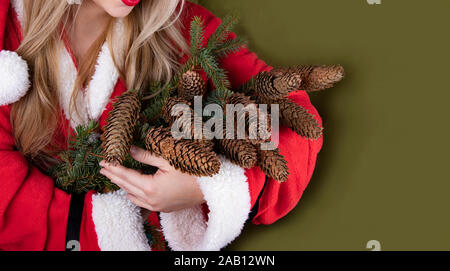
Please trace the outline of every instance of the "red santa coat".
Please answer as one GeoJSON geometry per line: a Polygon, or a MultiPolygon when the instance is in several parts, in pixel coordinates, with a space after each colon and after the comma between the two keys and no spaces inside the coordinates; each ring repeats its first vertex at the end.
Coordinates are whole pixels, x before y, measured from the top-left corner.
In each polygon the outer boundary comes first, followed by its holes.
{"type": "MultiPolygon", "coordinates": [[[[219,250],[235,239],[249,219],[255,224],[271,224],[284,216],[296,206],[312,175],[317,156],[322,146],[322,138],[315,141],[304,139],[286,127],[280,127],[279,149],[286,158],[291,173],[288,181],[282,184],[267,179],[258,167],[249,170],[245,170],[223,159],[220,171],[216,176],[197,179],[205,196],[207,208],[200,206],[175,212],[150,215],[151,224],[160,226],[171,250],[219,250]]],[[[29,88],[26,63],[13,52],[19,46],[21,38],[21,23],[23,19],[23,0],[0,0],[0,110],[0,250],[65,250],[66,230],[71,196],[55,187],[53,180],[33,166],[16,150],[10,122],[10,105],[21,98],[29,88]]],[[[80,237],[81,250],[150,250],[144,231],[139,208],[126,199],[124,190],[102,195],[90,192],[85,196],[81,222],[80,237]]],[[[59,85],[61,112],[60,130],[55,136],[63,145],[67,145],[67,127],[73,127],[90,119],[98,119],[103,126],[112,107],[111,100],[127,90],[114,65],[108,46],[104,45],[98,57],[95,73],[85,93],[78,102],[86,107],[83,115],[69,122],[67,115],[71,91],[77,71],[69,45],[61,50],[59,85]]],[[[244,48],[221,61],[221,66],[227,70],[233,87],[239,86],[261,71],[271,69],[253,53],[244,48]]],[[[200,6],[187,2],[182,17],[186,30],[193,16],[203,17],[206,27],[206,36],[211,35],[220,23],[219,19],[200,6]]],[[[298,91],[290,95],[291,99],[309,110],[321,124],[321,119],[305,91],[298,91]]],[[[120,43],[119,39],[113,43],[116,52],[122,52],[120,43]]],[[[123,26],[119,21],[114,29],[120,36],[123,26]]],[[[184,36],[189,40],[187,30],[184,36]]]]}

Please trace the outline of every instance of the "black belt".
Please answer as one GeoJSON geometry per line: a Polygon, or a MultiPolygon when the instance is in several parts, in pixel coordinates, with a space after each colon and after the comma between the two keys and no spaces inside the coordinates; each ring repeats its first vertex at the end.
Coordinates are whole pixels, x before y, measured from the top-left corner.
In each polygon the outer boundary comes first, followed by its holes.
{"type": "Polygon", "coordinates": [[[85,194],[72,194],[71,197],[69,211],[67,226],[66,237],[66,242],[65,251],[80,251],[80,234],[82,217],[84,206],[85,194]]]}
{"type": "Polygon", "coordinates": [[[257,214],[259,210],[260,199],[264,191],[269,180],[269,179],[266,175],[265,180],[263,187],[260,192],[256,201],[249,215],[247,222],[251,222],[253,219],[257,214]]]}

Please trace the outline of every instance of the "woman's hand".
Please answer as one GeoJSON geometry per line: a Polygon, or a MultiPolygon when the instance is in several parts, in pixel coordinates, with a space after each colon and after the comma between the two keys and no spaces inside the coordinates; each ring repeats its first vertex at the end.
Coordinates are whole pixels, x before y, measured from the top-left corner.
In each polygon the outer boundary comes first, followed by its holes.
{"type": "Polygon", "coordinates": [[[136,205],[152,211],[163,212],[171,212],[192,207],[204,203],[204,198],[201,190],[194,176],[182,173],[171,166],[167,161],[162,158],[154,156],[147,151],[133,146],[131,149],[131,156],[139,162],[157,167],[158,171],[153,175],[145,175],[135,170],[129,169],[122,166],[114,166],[103,161],[99,164],[103,167],[100,173],[108,178],[117,185],[128,193],[127,197],[136,205]]]}

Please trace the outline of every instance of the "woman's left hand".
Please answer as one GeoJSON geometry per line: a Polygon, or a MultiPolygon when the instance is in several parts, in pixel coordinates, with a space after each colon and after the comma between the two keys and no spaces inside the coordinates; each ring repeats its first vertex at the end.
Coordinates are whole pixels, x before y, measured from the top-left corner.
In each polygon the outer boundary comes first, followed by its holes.
{"type": "Polygon", "coordinates": [[[202,192],[194,176],[182,173],[174,168],[164,159],[153,155],[147,151],[133,146],[131,149],[131,156],[139,162],[157,167],[158,171],[153,175],[146,175],[134,170],[126,168],[122,166],[114,166],[103,161],[99,164],[103,167],[100,173],[110,179],[110,180],[128,193],[127,198],[138,206],[152,211],[163,212],[171,212],[188,208],[199,205],[205,202],[202,192]]]}

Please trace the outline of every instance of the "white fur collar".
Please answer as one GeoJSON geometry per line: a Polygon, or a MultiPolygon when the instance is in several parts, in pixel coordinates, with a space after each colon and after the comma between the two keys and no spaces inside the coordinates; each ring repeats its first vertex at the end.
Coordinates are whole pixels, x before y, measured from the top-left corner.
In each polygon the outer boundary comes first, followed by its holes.
{"type": "MultiPolygon", "coordinates": [[[[70,110],[69,106],[77,73],[72,57],[66,47],[62,48],[59,71],[59,84],[60,102],[64,110],[67,119],[71,121],[72,128],[82,124],[86,124],[90,120],[96,120],[100,117],[109,101],[111,95],[119,77],[119,72],[116,67],[113,60],[112,54],[106,42],[102,47],[98,57],[95,72],[88,86],[84,91],[83,95],[79,95],[76,102],[79,114],[72,113],[71,117],[69,114],[70,110]]],[[[116,53],[115,58],[121,61],[123,53],[123,43],[119,37],[123,37],[124,29],[123,22],[120,20],[115,24],[113,45],[116,53]]],[[[122,66],[122,63],[117,64],[122,66]]]]}
{"type": "MultiPolygon", "coordinates": [[[[59,85],[60,103],[63,108],[66,118],[70,120],[72,128],[82,124],[86,124],[90,120],[96,120],[100,117],[109,101],[111,95],[119,77],[119,72],[114,64],[113,58],[107,43],[104,43],[98,57],[95,72],[88,86],[82,94],[78,96],[76,102],[79,114],[73,113],[70,117],[70,103],[75,81],[77,75],[77,71],[75,65],[72,60],[72,57],[67,48],[61,48],[61,53],[59,65],[59,85]]],[[[122,57],[123,46],[119,37],[123,37],[122,33],[124,33],[122,21],[118,21],[115,26],[115,33],[113,43],[116,53],[115,58],[121,61],[122,57]]],[[[122,63],[117,64],[122,66],[122,63]]]]}
{"type": "MultiPolygon", "coordinates": [[[[60,99],[60,103],[67,119],[69,119],[72,127],[74,128],[79,125],[85,124],[90,120],[96,120],[100,117],[109,101],[111,95],[119,77],[119,72],[115,66],[111,52],[107,43],[104,43],[98,57],[95,72],[88,86],[82,95],[79,96],[76,102],[79,113],[70,115],[70,101],[72,94],[76,77],[77,77],[77,70],[70,54],[67,48],[61,48],[59,66],[59,73],[58,88],[60,99]]],[[[124,26],[122,21],[118,20],[114,28],[114,37],[112,46],[114,47],[115,59],[119,62],[118,65],[122,65],[124,45],[123,39],[124,31],[124,26]]],[[[23,25],[24,16],[23,5],[23,0],[12,0],[12,5],[16,12],[19,22],[23,25]]]]}
{"type": "Polygon", "coordinates": [[[12,7],[13,7],[17,15],[17,19],[18,19],[20,23],[22,28],[23,28],[24,16],[24,9],[23,0],[11,0],[12,7]]]}

